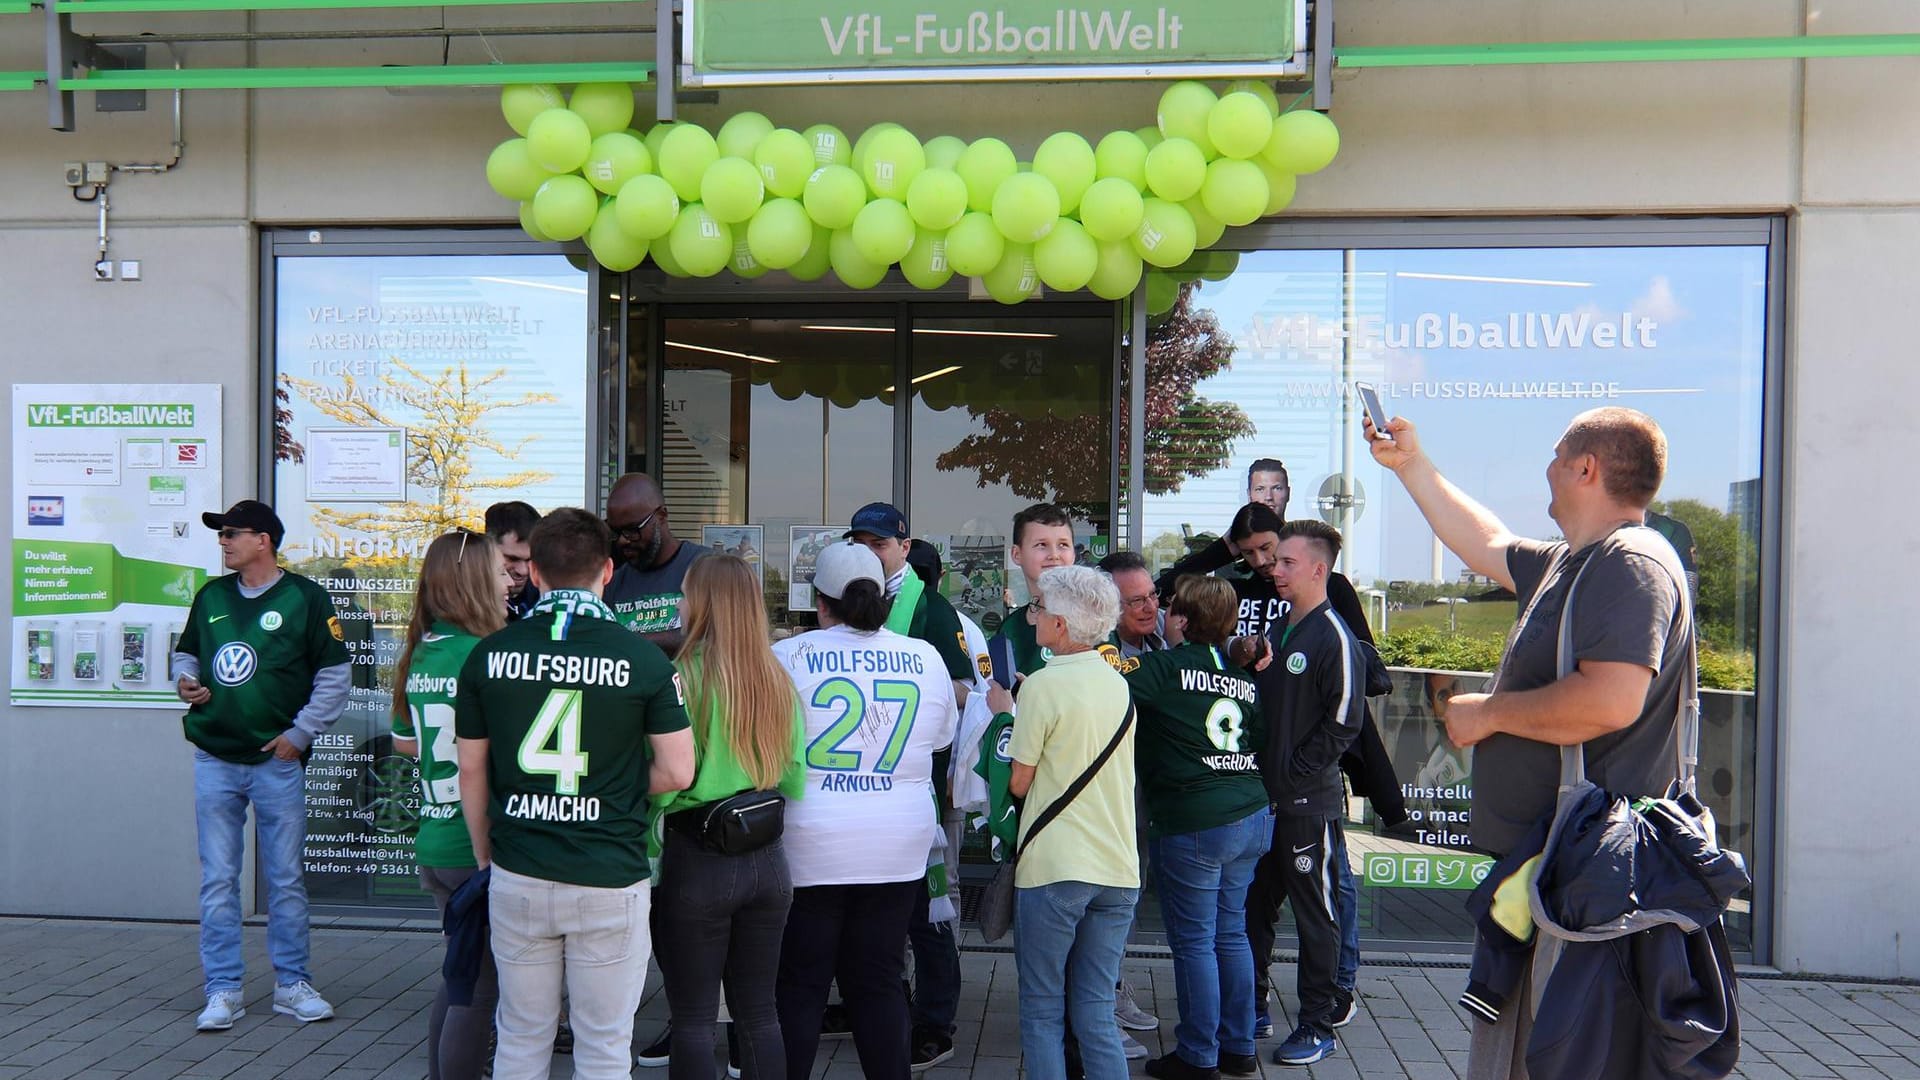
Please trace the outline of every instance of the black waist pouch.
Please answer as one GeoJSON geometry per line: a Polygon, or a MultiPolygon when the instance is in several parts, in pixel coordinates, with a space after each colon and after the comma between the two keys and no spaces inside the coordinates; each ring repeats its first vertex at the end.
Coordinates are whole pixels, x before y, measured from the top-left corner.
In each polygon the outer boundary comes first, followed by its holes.
{"type": "Polygon", "coordinates": [[[705,850],[724,855],[742,855],[762,848],[780,839],[784,830],[785,797],[779,791],[745,791],[723,800],[676,812],[667,818],[668,827],[697,841],[705,850]]]}

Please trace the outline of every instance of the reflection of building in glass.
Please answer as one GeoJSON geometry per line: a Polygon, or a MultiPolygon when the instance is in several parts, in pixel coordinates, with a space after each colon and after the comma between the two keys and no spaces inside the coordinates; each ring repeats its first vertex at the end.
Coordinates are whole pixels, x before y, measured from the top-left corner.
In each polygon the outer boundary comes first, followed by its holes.
{"type": "Polygon", "coordinates": [[[1741,533],[1752,543],[1757,545],[1760,531],[1761,482],[1758,477],[1731,483],[1729,487],[1728,512],[1738,523],[1741,533]]]}

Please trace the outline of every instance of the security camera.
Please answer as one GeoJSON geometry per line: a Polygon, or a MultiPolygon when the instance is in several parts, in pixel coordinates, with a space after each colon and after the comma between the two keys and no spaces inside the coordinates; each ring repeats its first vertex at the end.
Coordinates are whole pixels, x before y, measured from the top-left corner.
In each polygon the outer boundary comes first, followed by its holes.
{"type": "Polygon", "coordinates": [[[86,184],[84,163],[78,162],[69,162],[64,165],[64,177],[68,187],[78,189],[86,184]]]}

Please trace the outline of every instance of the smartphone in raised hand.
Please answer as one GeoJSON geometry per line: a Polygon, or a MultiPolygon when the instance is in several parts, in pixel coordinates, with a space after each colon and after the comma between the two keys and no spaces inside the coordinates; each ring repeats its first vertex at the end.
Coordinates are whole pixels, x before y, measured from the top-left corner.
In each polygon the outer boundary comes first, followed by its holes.
{"type": "Polygon", "coordinates": [[[1377,391],[1372,384],[1357,381],[1354,385],[1368,417],[1371,421],[1377,438],[1391,440],[1392,436],[1387,427],[1388,419],[1377,391]]]}

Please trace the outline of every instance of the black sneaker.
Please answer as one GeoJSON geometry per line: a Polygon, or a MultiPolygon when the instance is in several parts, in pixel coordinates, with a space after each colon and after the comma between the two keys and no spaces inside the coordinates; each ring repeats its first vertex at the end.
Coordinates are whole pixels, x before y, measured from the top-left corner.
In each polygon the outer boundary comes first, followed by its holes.
{"type": "Polygon", "coordinates": [[[930,1028],[922,1028],[914,1030],[911,1051],[910,1072],[919,1073],[947,1061],[954,1055],[955,1049],[951,1036],[930,1028]]]}
{"type": "Polygon", "coordinates": [[[1222,1076],[1241,1077],[1251,1077],[1260,1075],[1258,1055],[1242,1055],[1230,1054],[1223,1051],[1218,1054],[1219,1070],[1222,1076]]]}
{"type": "Polygon", "coordinates": [[[851,1028],[846,1006],[842,1003],[831,1003],[826,1006],[822,1017],[820,1039],[837,1039],[851,1037],[851,1028]]]}
{"type": "Polygon", "coordinates": [[[567,1018],[563,1016],[558,1022],[553,1050],[556,1054],[571,1055],[574,1049],[574,1033],[567,1018]]]}
{"type": "Polygon", "coordinates": [[[649,1068],[658,1068],[667,1066],[670,1060],[671,1044],[671,1026],[662,1029],[658,1038],[648,1045],[636,1056],[635,1063],[638,1067],[649,1068]]]}
{"type": "Polygon", "coordinates": [[[1221,1070],[1199,1067],[1187,1062],[1174,1052],[1170,1052],[1160,1057],[1151,1059],[1146,1062],[1144,1067],[1146,1074],[1159,1080],[1218,1080],[1221,1070]]]}
{"type": "Polygon", "coordinates": [[[1335,999],[1330,1026],[1337,1029],[1344,1027],[1351,1023],[1357,1016],[1357,991],[1335,987],[1335,999]]]}

